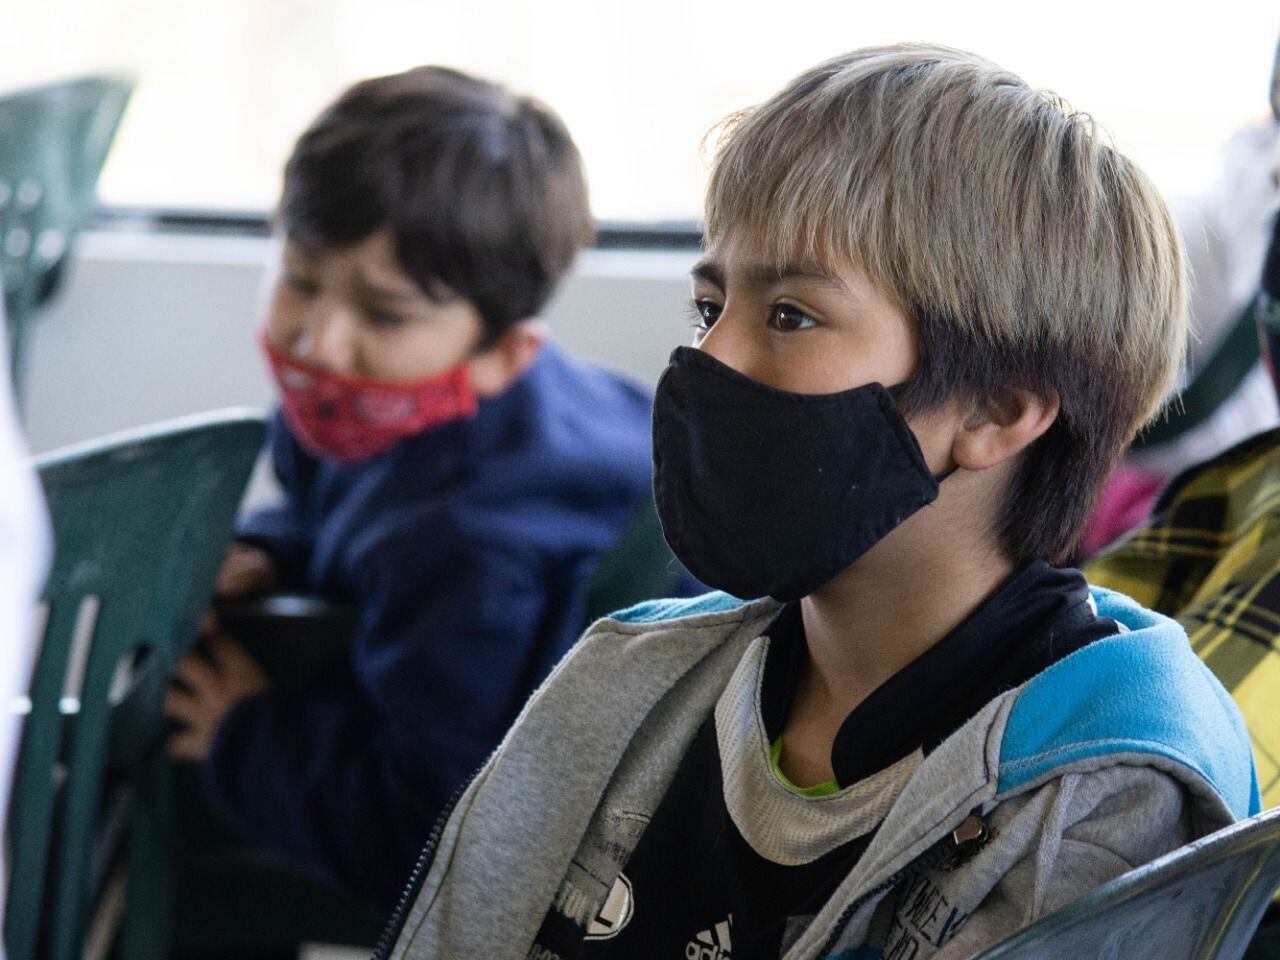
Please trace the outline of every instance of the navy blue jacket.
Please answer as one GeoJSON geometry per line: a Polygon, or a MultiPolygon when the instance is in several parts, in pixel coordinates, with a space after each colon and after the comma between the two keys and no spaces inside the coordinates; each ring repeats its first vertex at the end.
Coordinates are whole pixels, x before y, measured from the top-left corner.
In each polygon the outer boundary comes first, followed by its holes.
{"type": "Polygon", "coordinates": [[[588,581],[595,565],[650,495],[650,396],[637,386],[547,346],[527,373],[500,398],[481,401],[478,416],[403,440],[386,452],[349,467],[315,459],[299,447],[277,413],[269,446],[285,496],[282,505],[245,517],[237,535],[274,555],[285,584],[356,604],[360,618],[349,658],[298,694],[275,689],[235,707],[219,730],[204,773],[215,794],[251,836],[379,904],[394,902],[441,807],[496,746],[526,700],[584,627],[588,581]]]}

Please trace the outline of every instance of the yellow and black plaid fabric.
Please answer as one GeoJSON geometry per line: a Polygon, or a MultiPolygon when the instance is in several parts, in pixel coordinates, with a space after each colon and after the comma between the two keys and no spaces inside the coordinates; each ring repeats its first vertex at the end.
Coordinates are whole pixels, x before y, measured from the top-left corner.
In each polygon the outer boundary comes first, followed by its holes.
{"type": "Polygon", "coordinates": [[[1087,566],[1085,572],[1090,583],[1124,592],[1146,606],[1181,621],[1195,650],[1232,694],[1244,716],[1251,734],[1265,808],[1280,806],[1280,428],[1257,435],[1216,458],[1185,471],[1163,492],[1151,519],[1087,566]]]}

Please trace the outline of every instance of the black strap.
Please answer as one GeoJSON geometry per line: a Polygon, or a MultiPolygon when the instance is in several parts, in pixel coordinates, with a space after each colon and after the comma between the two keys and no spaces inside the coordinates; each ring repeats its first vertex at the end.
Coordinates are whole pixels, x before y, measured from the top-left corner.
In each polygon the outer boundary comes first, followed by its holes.
{"type": "Polygon", "coordinates": [[[1139,433],[1132,445],[1134,449],[1150,448],[1170,443],[1204,423],[1238,388],[1260,358],[1255,318],[1256,299],[1251,299],[1212,355],[1185,389],[1168,403],[1151,423],[1139,433]]]}

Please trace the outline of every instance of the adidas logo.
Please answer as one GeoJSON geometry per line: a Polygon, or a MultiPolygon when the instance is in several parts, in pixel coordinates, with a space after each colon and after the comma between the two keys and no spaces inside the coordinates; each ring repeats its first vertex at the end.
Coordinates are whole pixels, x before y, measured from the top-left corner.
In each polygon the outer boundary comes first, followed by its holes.
{"type": "Polygon", "coordinates": [[[713,928],[699,933],[686,946],[686,960],[731,960],[731,930],[732,916],[726,920],[716,924],[713,928]]]}

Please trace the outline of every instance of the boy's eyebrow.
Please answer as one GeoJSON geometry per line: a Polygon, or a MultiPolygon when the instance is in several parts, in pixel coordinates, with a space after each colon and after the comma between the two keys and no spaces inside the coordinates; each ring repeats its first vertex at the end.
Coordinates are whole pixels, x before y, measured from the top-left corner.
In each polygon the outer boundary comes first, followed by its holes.
{"type": "Polygon", "coordinates": [[[388,287],[376,284],[361,278],[357,282],[362,295],[367,298],[389,303],[409,303],[428,298],[422,291],[388,287]]]}
{"type": "Polygon", "coordinates": [[[281,255],[282,261],[286,263],[294,263],[305,266],[311,266],[318,259],[315,254],[292,243],[288,243],[282,248],[281,255]]]}
{"type": "Polygon", "coordinates": [[[700,280],[710,283],[723,291],[725,287],[723,270],[716,261],[710,259],[702,259],[691,269],[691,277],[695,280],[700,280]]]}
{"type": "MultiPolygon", "coordinates": [[[[763,264],[750,264],[742,268],[741,272],[747,281],[759,285],[768,285],[789,279],[801,279],[814,282],[848,294],[848,288],[843,280],[827,271],[815,262],[803,261],[777,265],[763,264]]],[[[698,263],[690,273],[693,278],[707,281],[725,290],[724,269],[715,261],[705,260],[698,263]]]]}

